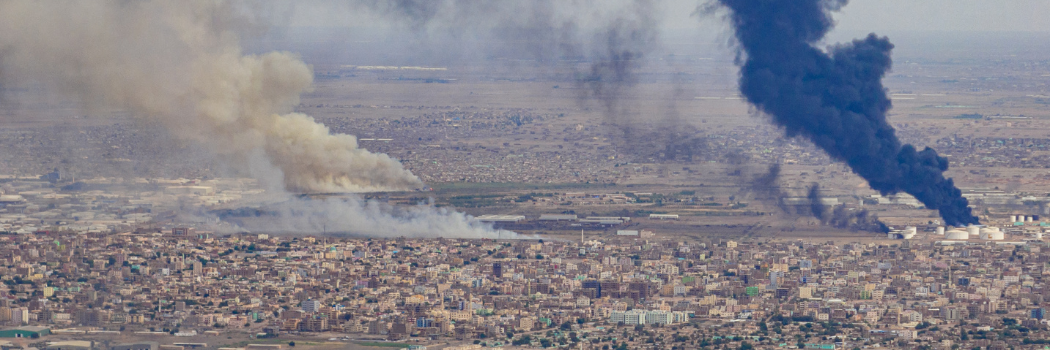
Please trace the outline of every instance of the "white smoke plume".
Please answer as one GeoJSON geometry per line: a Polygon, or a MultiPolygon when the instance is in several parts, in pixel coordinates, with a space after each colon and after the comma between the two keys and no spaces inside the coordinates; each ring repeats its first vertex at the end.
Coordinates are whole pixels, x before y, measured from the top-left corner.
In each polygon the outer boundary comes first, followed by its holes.
{"type": "MultiPolygon", "coordinates": [[[[328,128],[306,115],[290,112],[299,102],[300,94],[311,89],[312,69],[290,52],[273,52],[260,55],[245,55],[239,45],[237,31],[251,25],[243,10],[227,2],[207,0],[173,1],[124,1],[120,0],[64,1],[13,0],[0,2],[0,55],[4,77],[43,84],[76,97],[90,108],[118,108],[163,125],[184,140],[198,142],[240,163],[234,166],[255,172],[280,170],[283,188],[299,192],[363,192],[422,188],[422,182],[394,159],[359,148],[355,136],[330,133],[328,128]],[[272,167],[246,166],[249,155],[260,150],[272,167]]],[[[257,178],[269,178],[266,174],[252,173],[257,178]]]]}
{"type": "MultiPolygon", "coordinates": [[[[249,173],[287,198],[287,192],[355,192],[407,190],[423,187],[421,181],[394,159],[359,148],[355,136],[336,134],[307,115],[292,112],[302,93],[312,88],[312,69],[291,52],[273,52],[260,55],[245,55],[238,41],[238,31],[252,28],[251,14],[227,2],[215,0],[147,0],[137,1],[115,0],[8,0],[0,2],[0,70],[4,83],[39,85],[75,97],[88,109],[116,109],[164,126],[183,140],[201,143],[220,155],[233,160],[232,167],[249,173]]],[[[291,199],[279,203],[271,226],[263,228],[268,232],[306,233],[337,232],[365,235],[425,237],[429,236],[496,237],[500,234],[465,214],[424,205],[401,208],[353,197],[348,199],[309,200],[291,199]]]]}
{"type": "Polygon", "coordinates": [[[425,238],[447,237],[462,238],[487,238],[520,239],[530,237],[503,230],[494,230],[491,224],[483,223],[466,214],[426,204],[403,207],[395,206],[374,200],[365,200],[355,196],[341,198],[308,199],[297,198],[267,206],[265,210],[273,213],[259,220],[250,220],[240,223],[240,227],[255,232],[295,232],[341,234],[392,237],[425,238]]]}

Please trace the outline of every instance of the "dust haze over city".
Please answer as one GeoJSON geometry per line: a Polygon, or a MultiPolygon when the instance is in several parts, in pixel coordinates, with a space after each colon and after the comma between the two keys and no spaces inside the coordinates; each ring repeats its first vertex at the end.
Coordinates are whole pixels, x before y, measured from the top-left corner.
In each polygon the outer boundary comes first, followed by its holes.
{"type": "Polygon", "coordinates": [[[233,1],[0,1],[0,310],[0,346],[29,349],[344,348],[479,349],[484,348],[677,349],[698,348],[1012,348],[1047,343],[1046,239],[1050,213],[1050,86],[1050,5],[1043,2],[816,0],[598,0],[474,1],[459,0],[233,1]]]}

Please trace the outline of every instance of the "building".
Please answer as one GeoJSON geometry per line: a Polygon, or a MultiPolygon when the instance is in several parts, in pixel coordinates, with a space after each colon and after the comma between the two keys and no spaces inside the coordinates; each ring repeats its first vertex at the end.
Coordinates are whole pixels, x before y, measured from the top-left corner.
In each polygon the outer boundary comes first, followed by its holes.
{"type": "Polygon", "coordinates": [[[304,312],[306,312],[310,313],[319,311],[321,307],[321,305],[320,301],[316,300],[307,300],[302,302],[302,308],[304,312]]]}
{"type": "Polygon", "coordinates": [[[677,214],[650,214],[648,219],[657,220],[677,220],[679,219],[679,215],[677,214]]]}
{"type": "Polygon", "coordinates": [[[93,347],[93,343],[90,341],[57,341],[55,342],[48,342],[44,350],[91,350],[93,347]]]}
{"type": "Polygon", "coordinates": [[[669,312],[665,311],[655,311],[648,311],[645,316],[645,320],[647,324],[660,324],[665,325],[674,323],[675,318],[673,314],[669,312]]]}
{"type": "Polygon", "coordinates": [[[189,236],[194,234],[196,229],[192,228],[180,227],[176,227],[171,230],[172,235],[183,236],[189,236]]]}
{"type": "Polygon", "coordinates": [[[26,326],[24,327],[20,327],[2,330],[0,330],[0,338],[37,338],[51,334],[50,333],[50,329],[45,327],[31,326],[26,326]]]}
{"type": "Polygon", "coordinates": [[[156,350],[160,347],[157,342],[139,342],[135,343],[131,343],[121,344],[111,346],[109,350],[156,350]]]}
{"type": "Polygon", "coordinates": [[[480,222],[497,223],[517,223],[526,219],[525,215],[482,215],[475,218],[480,222]]]}
{"type": "Polygon", "coordinates": [[[953,306],[948,306],[941,309],[941,314],[945,321],[954,321],[962,319],[961,309],[957,307],[953,306]]]}
{"type": "Polygon", "coordinates": [[[244,350],[279,350],[283,348],[283,344],[247,344],[244,350]]]}
{"type": "Polygon", "coordinates": [[[498,262],[492,264],[492,276],[496,278],[502,277],[503,273],[502,266],[502,264],[498,262]]]}
{"type": "Polygon", "coordinates": [[[630,311],[621,312],[617,311],[611,313],[609,321],[610,323],[615,324],[622,323],[626,325],[633,325],[646,324],[646,320],[647,312],[643,311],[635,310],[628,310],[630,311]]]}
{"type": "Polygon", "coordinates": [[[571,214],[541,214],[538,220],[541,221],[574,221],[578,219],[577,215],[571,214]]]}

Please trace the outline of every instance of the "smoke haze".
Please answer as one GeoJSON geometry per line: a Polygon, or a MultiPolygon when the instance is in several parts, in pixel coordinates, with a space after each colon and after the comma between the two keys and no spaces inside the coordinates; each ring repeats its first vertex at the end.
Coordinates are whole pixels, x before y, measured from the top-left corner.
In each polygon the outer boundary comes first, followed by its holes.
{"type": "Polygon", "coordinates": [[[412,0],[359,0],[351,7],[369,10],[405,27],[415,33],[418,40],[447,45],[442,51],[462,50],[489,57],[534,60],[539,66],[554,70],[557,63],[571,63],[570,81],[574,84],[581,104],[587,106],[596,103],[608,120],[627,132],[637,112],[631,111],[625,100],[633,94],[633,88],[639,82],[638,72],[647,58],[659,45],[658,19],[655,4],[652,0],[634,0],[614,2],[545,0],[520,2],[500,2],[457,0],[424,1],[412,0]]]}
{"type": "Polygon", "coordinates": [[[305,192],[359,192],[421,188],[421,182],[395,159],[359,148],[355,136],[334,134],[305,114],[290,113],[299,102],[300,94],[310,89],[313,77],[310,67],[287,51],[245,56],[238,43],[238,31],[251,30],[251,19],[228,3],[215,1],[188,1],[184,2],[144,1],[111,1],[10,1],[0,2],[0,43],[4,81],[34,82],[76,97],[89,109],[118,108],[163,126],[182,139],[203,144],[216,153],[230,158],[236,168],[250,172],[255,178],[280,180],[273,187],[305,192]],[[262,159],[249,159],[258,153],[262,159]]]}
{"type": "Polygon", "coordinates": [[[891,64],[890,53],[893,46],[887,39],[872,35],[849,43],[832,46],[826,52],[814,47],[834,25],[829,13],[845,5],[846,1],[816,0],[783,1],[761,0],[719,0],[720,4],[730,10],[728,18],[733,27],[739,48],[740,90],[750,103],[767,114],[791,136],[804,136],[826,152],[832,159],[845,162],[874,189],[884,194],[905,192],[913,195],[928,208],[938,210],[947,225],[963,225],[977,223],[960,191],[951,180],[942,176],[948,167],[948,161],[929,148],[919,151],[913,146],[902,144],[885,118],[891,104],[881,80],[891,64]]]}
{"type": "MultiPolygon", "coordinates": [[[[250,14],[226,1],[126,1],[0,1],[0,83],[37,84],[77,98],[86,110],[122,109],[146,122],[159,124],[184,141],[197,143],[231,162],[225,165],[255,177],[283,197],[291,192],[355,192],[409,190],[422,187],[422,182],[393,158],[359,148],[355,136],[334,133],[308,115],[290,112],[299,104],[301,93],[311,90],[313,71],[295,55],[284,51],[246,56],[239,45],[239,32],[258,29],[250,14]]],[[[280,225],[245,228],[304,233],[319,233],[325,230],[362,235],[397,236],[496,237],[497,232],[464,214],[427,205],[399,208],[354,197],[341,200],[285,200],[276,206],[280,225]]]]}
{"type": "Polygon", "coordinates": [[[493,229],[491,224],[483,223],[466,214],[426,204],[402,207],[392,205],[375,200],[365,200],[355,196],[341,198],[331,197],[322,199],[296,198],[266,206],[263,210],[268,213],[260,220],[229,220],[237,223],[242,228],[257,232],[284,232],[341,234],[388,237],[431,238],[442,237],[453,238],[491,238],[514,239],[523,238],[514,232],[493,229]]]}
{"type": "Polygon", "coordinates": [[[821,201],[821,192],[819,184],[815,183],[809,189],[807,195],[812,216],[820,220],[822,224],[831,226],[842,229],[859,230],[884,233],[889,232],[889,227],[879,220],[877,215],[869,213],[866,209],[852,210],[848,209],[843,205],[838,205],[830,208],[821,201]]]}

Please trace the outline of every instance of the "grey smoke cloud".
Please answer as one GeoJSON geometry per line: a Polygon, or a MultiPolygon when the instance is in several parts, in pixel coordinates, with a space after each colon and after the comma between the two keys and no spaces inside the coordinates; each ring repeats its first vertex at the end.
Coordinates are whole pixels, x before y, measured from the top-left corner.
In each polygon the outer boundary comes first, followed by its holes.
{"type": "Polygon", "coordinates": [[[292,232],[306,234],[317,234],[324,233],[369,236],[423,238],[491,238],[514,239],[529,238],[510,231],[494,230],[491,225],[480,222],[469,215],[444,208],[440,208],[426,203],[410,206],[395,206],[375,200],[367,200],[354,196],[340,198],[334,197],[319,199],[301,198],[297,197],[265,206],[266,216],[263,220],[248,220],[240,223],[240,227],[256,232],[292,232]]]}
{"type": "Polygon", "coordinates": [[[301,94],[311,89],[313,76],[311,68],[290,52],[272,52],[256,55],[244,55],[238,41],[240,31],[252,30],[252,20],[232,3],[219,1],[60,1],[46,2],[13,0],[0,2],[0,69],[4,74],[4,82],[36,82],[76,98],[88,109],[116,108],[164,126],[181,139],[205,145],[215,153],[229,157],[257,177],[267,178],[258,171],[281,173],[281,186],[290,191],[319,192],[359,192],[421,188],[423,183],[394,159],[359,148],[355,136],[335,134],[309,116],[292,112],[301,94]],[[250,154],[261,151],[270,166],[246,166],[250,154]]]}
{"type": "Polygon", "coordinates": [[[559,63],[570,66],[570,76],[565,77],[575,85],[581,103],[589,106],[593,101],[613,123],[622,126],[630,123],[634,113],[629,108],[627,99],[633,94],[633,89],[639,81],[638,71],[660,45],[658,3],[650,0],[602,1],[566,1],[544,0],[517,2],[450,0],[425,1],[417,0],[351,0],[351,8],[373,12],[415,34],[421,48],[439,46],[441,51],[462,51],[464,56],[534,60],[538,65],[552,68],[559,63]]]}
{"type": "MultiPolygon", "coordinates": [[[[359,148],[355,136],[334,133],[308,115],[293,112],[301,94],[311,89],[313,74],[311,68],[291,52],[270,52],[254,55],[245,54],[239,43],[240,32],[259,30],[250,11],[231,2],[213,0],[171,1],[32,1],[13,0],[0,2],[0,71],[4,72],[2,83],[37,84],[76,98],[87,109],[119,109],[151,123],[159,124],[184,141],[198,143],[233,163],[228,165],[255,176],[280,195],[288,196],[286,192],[355,192],[409,190],[422,187],[421,181],[393,158],[359,148]]],[[[276,206],[282,224],[269,227],[268,232],[321,232],[317,225],[322,219],[332,224],[332,230],[367,235],[497,237],[497,232],[464,214],[425,205],[398,208],[353,197],[342,200],[287,200],[276,206]]]]}

